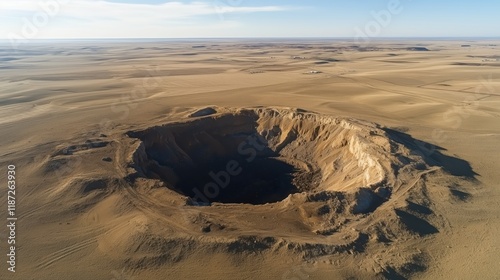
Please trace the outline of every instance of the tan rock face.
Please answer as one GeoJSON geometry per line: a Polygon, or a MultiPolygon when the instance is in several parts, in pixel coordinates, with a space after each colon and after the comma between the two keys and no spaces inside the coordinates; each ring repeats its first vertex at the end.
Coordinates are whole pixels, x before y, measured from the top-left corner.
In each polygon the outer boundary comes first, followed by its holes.
{"type": "MultiPolygon", "coordinates": [[[[144,130],[129,132],[129,136],[142,140],[132,157],[138,174],[143,177],[162,180],[166,186],[182,195],[191,197],[194,203],[209,204],[213,202],[259,204],[281,201],[294,193],[339,192],[356,193],[362,188],[370,191],[361,193],[355,212],[372,211],[389,197],[396,180],[395,170],[411,162],[423,162],[419,156],[410,157],[409,149],[391,139],[389,135],[375,124],[349,119],[336,118],[288,108],[252,108],[248,109],[234,108],[211,108],[209,116],[191,117],[183,121],[152,127],[144,130]],[[405,160],[392,154],[396,149],[405,160]]],[[[194,111],[190,116],[205,115],[194,111]]]]}

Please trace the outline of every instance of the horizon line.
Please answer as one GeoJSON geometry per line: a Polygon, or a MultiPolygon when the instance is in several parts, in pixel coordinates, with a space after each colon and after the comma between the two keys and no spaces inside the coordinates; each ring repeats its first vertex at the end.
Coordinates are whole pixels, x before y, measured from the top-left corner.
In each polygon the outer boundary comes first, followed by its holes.
{"type": "MultiPolygon", "coordinates": [[[[350,36],[347,37],[343,36],[316,37],[298,36],[289,37],[285,36],[266,36],[264,37],[253,36],[249,37],[119,37],[115,38],[103,37],[93,37],[71,38],[41,38],[25,39],[25,44],[34,41],[42,41],[46,40],[57,41],[71,41],[86,40],[84,41],[93,40],[216,40],[239,39],[356,39],[356,37],[350,36]]],[[[368,37],[369,40],[398,39],[500,39],[500,36],[476,36],[478,37],[470,36],[400,36],[390,36],[388,37],[368,37]]],[[[0,38],[0,41],[10,41],[13,39],[5,38],[0,38]]]]}

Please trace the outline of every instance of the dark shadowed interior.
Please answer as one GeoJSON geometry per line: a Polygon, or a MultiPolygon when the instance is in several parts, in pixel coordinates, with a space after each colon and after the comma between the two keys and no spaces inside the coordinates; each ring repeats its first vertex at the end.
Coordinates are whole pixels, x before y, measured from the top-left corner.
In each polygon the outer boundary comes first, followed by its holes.
{"type": "Polygon", "coordinates": [[[235,118],[222,117],[215,119],[208,118],[185,124],[175,124],[128,134],[140,139],[144,142],[147,159],[144,159],[142,170],[147,177],[161,179],[171,189],[183,195],[191,197],[194,204],[204,205],[216,202],[229,203],[263,204],[281,201],[289,195],[298,191],[294,183],[295,176],[300,170],[288,163],[268,146],[267,141],[256,131],[255,116],[250,114],[235,118]]]}

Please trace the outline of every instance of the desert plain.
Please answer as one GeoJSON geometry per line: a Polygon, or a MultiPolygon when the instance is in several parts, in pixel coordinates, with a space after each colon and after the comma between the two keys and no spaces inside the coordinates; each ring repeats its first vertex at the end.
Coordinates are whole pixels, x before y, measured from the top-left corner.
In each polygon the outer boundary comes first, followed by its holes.
{"type": "Polygon", "coordinates": [[[16,166],[16,273],[8,272],[8,228],[2,225],[0,279],[397,279],[497,279],[500,274],[500,172],[500,42],[495,40],[435,39],[374,40],[360,43],[351,40],[275,39],[206,40],[78,41],[24,44],[15,49],[5,43],[0,49],[0,153],[2,220],[7,221],[7,166],[16,166]]]}

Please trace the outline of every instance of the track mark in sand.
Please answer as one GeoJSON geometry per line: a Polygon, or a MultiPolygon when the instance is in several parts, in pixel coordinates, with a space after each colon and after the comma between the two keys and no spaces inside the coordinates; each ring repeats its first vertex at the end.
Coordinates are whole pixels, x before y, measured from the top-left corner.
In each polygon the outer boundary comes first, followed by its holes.
{"type": "Polygon", "coordinates": [[[92,238],[85,241],[77,243],[73,245],[57,251],[43,258],[43,260],[35,267],[40,268],[46,268],[52,265],[56,262],[77,252],[87,248],[91,246],[92,244],[96,243],[96,238],[92,238]]]}
{"type": "Polygon", "coordinates": [[[45,207],[47,206],[43,204],[42,205],[35,207],[29,209],[21,213],[18,218],[21,219],[25,219],[29,218],[35,214],[40,214],[41,210],[45,207]]]}
{"type": "MultiPolygon", "coordinates": [[[[394,193],[398,195],[393,195],[391,198],[392,201],[400,201],[402,197],[406,194],[417,185],[418,182],[426,175],[442,169],[441,167],[433,167],[429,169],[416,174],[415,179],[411,182],[407,184],[404,188],[398,188],[394,190],[394,193]]],[[[386,209],[392,207],[390,203],[384,203],[378,208],[382,209],[386,209]]]]}
{"type": "Polygon", "coordinates": [[[401,197],[411,190],[422,178],[424,176],[431,173],[436,171],[442,169],[441,167],[433,167],[428,170],[423,171],[418,174],[417,175],[413,182],[409,184],[402,190],[397,189],[394,191],[399,193],[398,194],[397,198],[401,197]]]}
{"type": "MultiPolygon", "coordinates": [[[[140,211],[146,215],[151,216],[166,223],[172,227],[186,231],[190,231],[191,230],[175,222],[170,220],[164,216],[164,214],[158,212],[155,207],[155,204],[148,200],[144,195],[140,193],[131,186],[126,186],[128,187],[122,188],[125,190],[125,194],[129,199],[132,204],[140,211]]],[[[178,212],[183,211],[180,207],[178,212]]]]}

